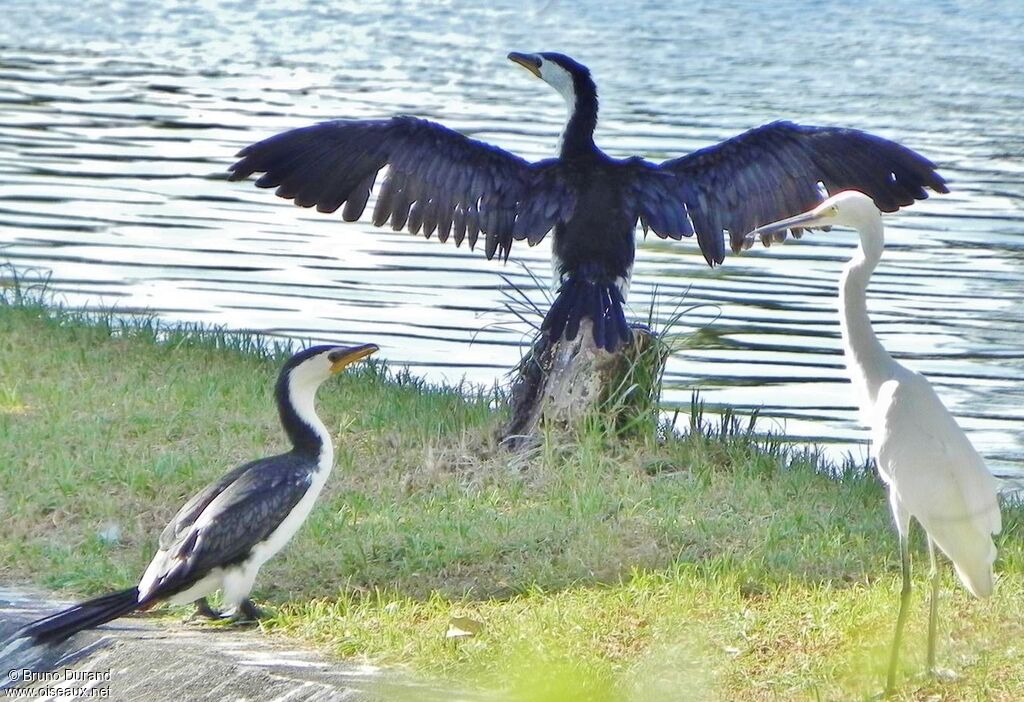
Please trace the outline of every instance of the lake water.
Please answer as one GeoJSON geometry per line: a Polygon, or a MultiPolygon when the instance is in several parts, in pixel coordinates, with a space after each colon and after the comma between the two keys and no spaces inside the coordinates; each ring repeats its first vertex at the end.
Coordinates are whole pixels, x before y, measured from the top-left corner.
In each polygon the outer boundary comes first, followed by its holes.
{"type": "MultiPolygon", "coordinates": [[[[493,384],[519,359],[529,331],[507,308],[510,281],[541,306],[550,275],[547,244],[516,247],[507,266],[446,244],[296,208],[249,183],[227,183],[223,176],[239,147],[288,128],[335,117],[366,118],[408,113],[429,117],[533,159],[551,156],[565,115],[561,97],[504,58],[507,51],[563,50],[591,66],[603,101],[597,142],[616,157],[637,153],[658,160],[688,152],[774,119],[858,127],[900,141],[937,162],[953,190],[886,219],[888,250],[872,284],[870,306],[879,335],[897,358],[928,375],[998,475],[1024,477],[1024,69],[1024,8],[1019,1],[906,3],[872,0],[851,4],[806,2],[493,2],[239,2],[78,0],[62,3],[4,0],[0,47],[0,261],[52,275],[50,287],[72,305],[152,311],[169,320],[196,321],[302,339],[379,343],[384,358],[431,378],[493,384]]],[[[694,242],[641,242],[631,297],[633,315],[645,318],[654,298],[656,321],[686,309],[678,329],[693,336],[668,365],[666,403],[684,405],[697,387],[712,407],[763,408],[762,429],[784,430],[792,438],[828,445],[833,454],[867,455],[843,369],[835,304],[836,280],[857,239],[851,231],[837,230],[728,259],[716,270],[707,269],[694,242]]]]}

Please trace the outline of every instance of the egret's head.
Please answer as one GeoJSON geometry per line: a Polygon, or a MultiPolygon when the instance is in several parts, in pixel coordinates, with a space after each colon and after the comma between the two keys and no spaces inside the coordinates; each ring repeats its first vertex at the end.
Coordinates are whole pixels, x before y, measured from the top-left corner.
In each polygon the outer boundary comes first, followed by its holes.
{"type": "Polygon", "coordinates": [[[829,197],[813,209],[798,215],[760,226],[745,236],[743,248],[749,248],[759,236],[766,245],[773,239],[778,240],[784,237],[787,230],[799,230],[813,228],[829,228],[833,226],[847,226],[862,231],[869,225],[879,223],[882,215],[871,198],[860,191],[846,190],[829,197]]]}
{"type": "Polygon", "coordinates": [[[549,52],[526,54],[528,53],[510,52],[508,59],[522,66],[557,90],[572,106],[579,95],[597,95],[588,67],[561,53],[549,52]]]}
{"type": "Polygon", "coordinates": [[[296,353],[284,365],[280,374],[280,381],[298,389],[313,390],[332,375],[341,371],[349,365],[378,351],[379,347],[374,344],[364,344],[351,347],[324,345],[310,347],[296,353]]]}

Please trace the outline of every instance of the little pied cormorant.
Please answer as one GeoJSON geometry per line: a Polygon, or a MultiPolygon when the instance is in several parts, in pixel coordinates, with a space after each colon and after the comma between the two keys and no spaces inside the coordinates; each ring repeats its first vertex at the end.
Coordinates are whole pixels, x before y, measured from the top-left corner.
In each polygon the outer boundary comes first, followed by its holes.
{"type": "Polygon", "coordinates": [[[274,391],[282,425],[293,446],[288,452],[242,464],[192,497],[177,513],[160,535],[158,549],[137,586],[89,600],[24,626],[13,635],[5,652],[30,644],[58,643],[82,630],[97,626],[136,610],[144,610],[164,601],[175,604],[196,603],[199,613],[212,617],[222,616],[211,609],[204,598],[220,589],[225,604],[234,608],[231,619],[254,619],[261,614],[248,597],[260,567],[286,545],[308,516],[332,468],[334,456],[330,434],[315,412],[314,402],[317,389],[331,375],[379,350],[374,344],[351,347],[315,346],[296,353],[283,365],[274,391]]]}
{"type": "Polygon", "coordinates": [[[498,147],[466,137],[437,123],[405,115],[383,120],[335,120],[288,131],[246,147],[230,170],[233,181],[261,172],[257,187],[277,187],[277,195],[322,212],[333,212],[343,205],[342,219],[355,222],[364,211],[379,170],[390,167],[374,205],[373,224],[418,233],[473,246],[482,231],[489,260],[498,252],[507,260],[514,239],[535,245],[553,228],[553,271],[558,294],[541,327],[552,341],[575,338],[582,319],[591,318],[595,343],[611,351],[632,337],[622,309],[634,263],[636,223],[665,239],[694,235],[709,266],[724,261],[724,232],[728,232],[733,251],[741,250],[745,234],[759,225],[803,212],[820,202],[819,181],[831,193],[854,188],[870,195],[881,210],[892,211],[926,197],[925,186],[939,193],[949,192],[932,162],[897,143],[857,130],[773,122],[694,153],[655,164],[639,157],[614,160],[596,146],[593,139],[599,109],[596,88],[587,67],[560,53],[511,53],[507,57],[556,89],[567,100],[569,112],[558,157],[531,163],[498,147]]]}

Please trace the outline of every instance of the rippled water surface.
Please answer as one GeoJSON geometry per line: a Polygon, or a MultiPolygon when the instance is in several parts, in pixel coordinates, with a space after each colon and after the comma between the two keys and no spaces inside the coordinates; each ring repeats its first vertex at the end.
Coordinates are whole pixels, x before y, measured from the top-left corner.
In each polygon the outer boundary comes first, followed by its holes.
{"type": "MultiPolygon", "coordinates": [[[[227,183],[223,175],[238,148],[282,130],[324,119],[412,113],[432,118],[533,159],[552,155],[565,113],[560,97],[503,58],[508,50],[562,50],[590,65],[603,100],[597,141],[616,157],[636,153],[658,160],[704,146],[775,118],[858,127],[898,140],[936,160],[954,191],[887,218],[887,253],[871,285],[871,311],[884,344],[901,360],[928,375],[998,473],[1024,476],[1024,104],[1024,9],[1018,1],[913,3],[867,0],[846,7],[800,0],[776,2],[496,2],[298,2],[288,3],[78,0],[68,3],[4,0],[0,53],[0,261],[53,273],[51,286],[71,304],[150,310],[170,320],[193,320],[305,339],[378,342],[385,357],[430,377],[492,383],[519,359],[529,329],[506,309],[509,280],[543,306],[549,271],[547,244],[515,250],[507,267],[452,246],[300,209],[246,183],[227,183]]],[[[843,371],[835,299],[838,274],[856,241],[852,231],[834,230],[768,250],[756,250],[708,270],[694,242],[645,241],[640,245],[631,300],[633,315],[666,319],[685,308],[679,330],[695,334],[668,366],[668,404],[685,403],[697,387],[711,406],[763,407],[773,427],[860,457],[866,453],[843,371]]]]}

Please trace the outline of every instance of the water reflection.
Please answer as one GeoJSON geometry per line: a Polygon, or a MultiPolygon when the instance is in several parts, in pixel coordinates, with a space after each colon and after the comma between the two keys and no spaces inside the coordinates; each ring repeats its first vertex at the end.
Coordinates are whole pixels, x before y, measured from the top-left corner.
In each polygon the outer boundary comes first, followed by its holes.
{"type": "MultiPolygon", "coordinates": [[[[887,255],[872,282],[871,307],[879,334],[897,357],[929,375],[983,453],[1000,472],[1024,474],[1024,319],[1017,302],[1024,285],[1024,125],[1018,97],[1024,93],[1024,16],[1013,1],[916,7],[912,14],[876,0],[845,9],[804,1],[711,3],[592,3],[462,4],[441,13],[422,1],[258,6],[254,3],[79,2],[58,7],[8,0],[0,49],[0,255],[18,266],[51,269],[54,288],[72,304],[153,310],[164,316],[321,341],[377,341],[384,357],[430,376],[490,383],[517,361],[528,329],[504,308],[509,280],[542,305],[545,291],[520,265],[501,266],[466,250],[298,209],[246,184],[227,184],[223,174],[239,147],[277,131],[335,116],[378,117],[406,111],[427,116],[533,159],[550,155],[564,116],[560,99],[504,63],[507,49],[557,49],[576,54],[592,67],[604,102],[597,139],[613,156],[640,152],[654,159],[677,155],[779,117],[860,127],[903,141],[939,162],[954,191],[887,219],[887,255]]],[[[712,406],[759,407],[793,437],[833,443],[835,453],[865,454],[843,373],[835,300],[837,276],[857,239],[840,230],[736,258],[710,271],[692,242],[642,241],[630,300],[634,315],[645,316],[655,296],[657,323],[686,307],[678,331],[699,334],[669,363],[668,404],[685,404],[696,386],[712,406]]],[[[512,252],[543,281],[549,279],[547,244],[512,252]]]]}

